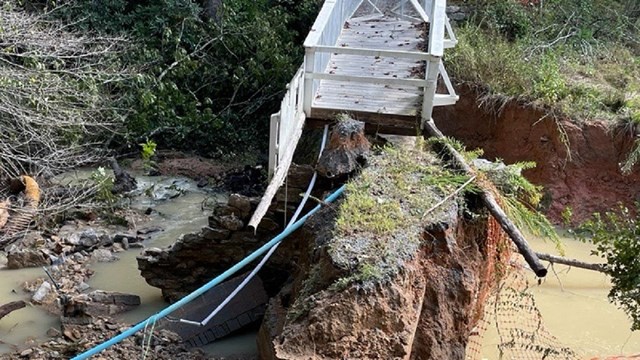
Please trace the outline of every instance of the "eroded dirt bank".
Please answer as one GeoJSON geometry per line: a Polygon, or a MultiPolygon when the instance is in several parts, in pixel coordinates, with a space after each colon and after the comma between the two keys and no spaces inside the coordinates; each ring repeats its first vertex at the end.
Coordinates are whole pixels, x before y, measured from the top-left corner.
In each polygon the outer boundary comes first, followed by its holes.
{"type": "Polygon", "coordinates": [[[567,136],[571,151],[570,158],[563,137],[556,120],[543,109],[527,106],[511,100],[500,110],[479,106],[476,91],[468,87],[462,87],[457,89],[460,99],[455,106],[438,108],[433,115],[438,127],[447,135],[457,138],[469,148],[482,148],[487,159],[501,158],[507,163],[522,161],[536,161],[537,168],[525,171],[525,176],[534,183],[544,185],[549,218],[560,223],[562,211],[568,206],[573,210],[573,222],[585,221],[593,212],[608,210],[620,201],[631,206],[638,199],[640,175],[638,171],[626,176],[621,173],[618,164],[624,160],[632,144],[629,137],[612,131],[607,122],[597,121],[578,123],[565,119],[558,120],[567,136]]]}
{"type": "Polygon", "coordinates": [[[480,314],[497,254],[495,244],[498,239],[490,235],[489,219],[472,194],[467,199],[460,198],[425,216],[425,211],[445,195],[436,188],[428,185],[453,174],[442,171],[442,163],[433,154],[419,150],[385,150],[372,158],[370,166],[349,183],[343,200],[312,218],[301,231],[299,238],[306,247],[293,270],[291,282],[270,300],[258,338],[259,353],[265,359],[464,359],[469,336],[480,314]],[[398,227],[379,217],[377,213],[400,222],[398,227]],[[406,204],[395,211],[389,204],[406,204]],[[388,228],[375,230],[384,223],[388,228]]]}

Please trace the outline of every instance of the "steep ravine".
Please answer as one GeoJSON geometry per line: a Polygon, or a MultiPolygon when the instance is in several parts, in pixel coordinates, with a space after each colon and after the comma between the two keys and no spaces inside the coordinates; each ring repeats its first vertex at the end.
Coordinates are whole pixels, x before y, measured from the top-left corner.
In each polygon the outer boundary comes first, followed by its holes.
{"type": "Polygon", "coordinates": [[[561,117],[556,119],[545,109],[523,104],[514,100],[495,108],[479,105],[477,90],[463,86],[457,89],[460,99],[455,106],[437,108],[433,116],[437,125],[446,135],[454,137],[463,142],[469,149],[482,148],[487,159],[501,158],[507,163],[522,161],[536,161],[537,168],[525,171],[525,176],[534,183],[544,186],[549,217],[559,223],[564,209],[569,206],[573,213],[573,222],[578,223],[588,218],[593,212],[608,210],[619,202],[631,205],[638,199],[640,172],[636,171],[629,175],[623,175],[619,169],[619,163],[624,160],[632,144],[631,137],[613,131],[609,122],[595,120],[578,122],[561,117]],[[564,129],[568,142],[564,141],[560,128],[564,129]]]}

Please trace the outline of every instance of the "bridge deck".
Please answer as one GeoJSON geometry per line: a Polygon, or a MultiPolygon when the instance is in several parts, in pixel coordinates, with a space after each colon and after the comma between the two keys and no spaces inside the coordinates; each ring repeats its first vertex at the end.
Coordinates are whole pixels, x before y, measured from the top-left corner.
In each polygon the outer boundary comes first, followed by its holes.
{"type": "MultiPolygon", "coordinates": [[[[421,107],[423,95],[422,88],[404,85],[387,85],[330,80],[321,80],[312,105],[311,118],[329,118],[333,113],[346,112],[415,117],[421,107]]],[[[388,15],[373,15],[365,17],[351,18],[344,26],[336,46],[382,50],[419,51],[418,49],[424,50],[425,36],[422,25],[417,21],[413,22],[388,15]]],[[[393,79],[424,79],[423,62],[415,60],[387,57],[369,56],[333,53],[331,57],[325,73],[338,75],[361,76],[372,76],[393,79]]]]}

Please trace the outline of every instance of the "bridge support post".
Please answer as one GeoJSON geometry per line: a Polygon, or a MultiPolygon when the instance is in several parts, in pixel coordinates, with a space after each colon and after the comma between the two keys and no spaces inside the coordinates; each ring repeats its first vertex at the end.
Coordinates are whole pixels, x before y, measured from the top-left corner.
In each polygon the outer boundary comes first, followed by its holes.
{"type": "MultiPolygon", "coordinates": [[[[313,101],[313,97],[315,96],[315,87],[314,85],[316,80],[308,78],[305,78],[304,83],[303,110],[307,118],[311,116],[311,109],[313,101]]],[[[306,48],[305,51],[304,66],[304,70],[305,74],[314,74],[315,64],[315,48],[306,48]]]]}
{"type": "Polygon", "coordinates": [[[278,165],[279,161],[279,133],[280,121],[281,113],[279,112],[271,115],[270,124],[270,136],[269,153],[268,176],[269,181],[273,177],[275,170],[278,165]]]}
{"type": "Polygon", "coordinates": [[[422,119],[430,119],[433,111],[434,101],[437,88],[437,81],[439,73],[440,61],[440,57],[434,60],[430,60],[426,62],[425,79],[426,77],[427,84],[424,89],[422,113],[422,119]]]}

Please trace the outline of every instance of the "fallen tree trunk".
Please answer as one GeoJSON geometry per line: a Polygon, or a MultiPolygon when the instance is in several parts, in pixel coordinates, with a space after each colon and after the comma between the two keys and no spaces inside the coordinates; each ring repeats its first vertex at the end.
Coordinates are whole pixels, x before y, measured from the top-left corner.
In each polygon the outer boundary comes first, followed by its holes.
{"type": "Polygon", "coordinates": [[[552,255],[543,253],[536,253],[539,259],[555,264],[555,263],[575,267],[595,271],[601,272],[605,273],[605,264],[593,263],[589,263],[573,259],[566,258],[552,255]]]}
{"type": "Polygon", "coordinates": [[[6,316],[12,312],[22,308],[26,307],[26,305],[25,301],[20,300],[20,301],[11,302],[0,306],[0,319],[1,319],[6,316]]]}
{"type": "MultiPolygon", "coordinates": [[[[481,191],[480,195],[483,202],[489,211],[509,236],[525,259],[528,264],[538,277],[546,277],[547,271],[536,254],[530,247],[528,243],[522,234],[509,218],[499,205],[490,191],[481,187],[481,191]]],[[[454,148],[447,144],[442,147],[451,156],[458,167],[467,173],[472,176],[476,175],[475,171],[469,166],[464,158],[454,148]]],[[[445,137],[436,126],[432,119],[423,123],[423,128],[429,136],[443,139],[445,137]]]]}

